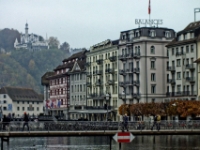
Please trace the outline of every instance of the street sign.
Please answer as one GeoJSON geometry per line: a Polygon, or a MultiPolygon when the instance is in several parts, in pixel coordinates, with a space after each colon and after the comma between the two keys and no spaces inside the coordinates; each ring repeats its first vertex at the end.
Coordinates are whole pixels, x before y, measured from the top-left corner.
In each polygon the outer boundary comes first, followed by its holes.
{"type": "Polygon", "coordinates": [[[119,143],[128,143],[132,141],[135,137],[135,136],[131,134],[133,133],[128,132],[120,132],[116,133],[113,137],[114,140],[119,143]]]}

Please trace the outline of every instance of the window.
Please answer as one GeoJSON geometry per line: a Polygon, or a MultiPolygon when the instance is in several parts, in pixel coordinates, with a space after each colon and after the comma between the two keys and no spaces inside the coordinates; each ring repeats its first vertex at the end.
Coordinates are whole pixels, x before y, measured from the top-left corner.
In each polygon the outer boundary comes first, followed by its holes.
{"type": "Polygon", "coordinates": [[[19,104],[19,101],[17,101],[17,104],[19,104]]]}
{"type": "Polygon", "coordinates": [[[155,81],[155,73],[151,73],[151,81],[155,81]]]}
{"type": "Polygon", "coordinates": [[[151,93],[156,93],[156,85],[151,85],[151,93]]]}
{"type": "Polygon", "coordinates": [[[39,104],[39,102],[36,103],[39,104]]]}
{"type": "Polygon", "coordinates": [[[151,54],[155,54],[155,47],[153,46],[151,46],[151,54]]]}
{"type": "Polygon", "coordinates": [[[6,104],[8,102],[5,100],[3,100],[3,103],[6,104]]]}
{"type": "Polygon", "coordinates": [[[177,92],[181,92],[181,85],[177,85],[177,92]]]}
{"type": "Polygon", "coordinates": [[[181,72],[177,72],[177,79],[181,79],[181,72]]]}
{"type": "Polygon", "coordinates": [[[177,59],[177,67],[180,67],[181,65],[181,60],[179,59],[177,59]]]}
{"type": "Polygon", "coordinates": [[[172,48],[172,55],[174,55],[174,48],[172,48]]]}
{"type": "Polygon", "coordinates": [[[6,95],[3,95],[3,98],[6,98],[6,95]]]}
{"type": "Polygon", "coordinates": [[[24,111],[24,107],[22,107],[22,111],[24,111]]]}
{"type": "Polygon", "coordinates": [[[155,69],[155,61],[151,61],[151,69],[155,69]]]}
{"type": "Polygon", "coordinates": [[[165,35],[166,38],[170,38],[171,36],[171,32],[170,31],[166,31],[165,34],[165,35]]]}
{"type": "Polygon", "coordinates": [[[189,53],[189,46],[186,46],[186,53],[189,53]]]}
{"type": "Polygon", "coordinates": [[[37,107],[37,111],[39,111],[39,107],[37,107]]]}
{"type": "Polygon", "coordinates": [[[151,102],[154,103],[155,101],[155,99],[151,99],[151,102]]]}
{"type": "Polygon", "coordinates": [[[151,37],[155,37],[156,35],[156,34],[155,30],[150,30],[150,35],[151,37]]]}
{"type": "Polygon", "coordinates": [[[22,101],[22,104],[24,104],[24,101],[22,101]]]}
{"type": "Polygon", "coordinates": [[[20,107],[17,107],[18,112],[20,109],[20,107]]]}
{"type": "Polygon", "coordinates": [[[27,104],[29,104],[29,101],[27,101],[27,104]]]}
{"type": "Polygon", "coordinates": [[[3,110],[7,110],[7,107],[3,107],[3,110]]]}
{"type": "Polygon", "coordinates": [[[194,49],[192,44],[191,47],[191,52],[194,52],[194,49]]]}

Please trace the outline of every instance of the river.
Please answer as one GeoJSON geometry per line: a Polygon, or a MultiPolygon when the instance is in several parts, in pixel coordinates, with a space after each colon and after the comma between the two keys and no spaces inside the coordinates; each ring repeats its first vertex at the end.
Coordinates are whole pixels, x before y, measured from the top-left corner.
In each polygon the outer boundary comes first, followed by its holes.
{"type": "MultiPolygon", "coordinates": [[[[10,150],[109,150],[109,137],[36,137],[30,137],[28,138],[11,138],[10,141],[10,150]]],[[[161,136],[135,136],[135,139],[130,143],[126,143],[122,144],[122,150],[200,150],[200,145],[199,138],[200,140],[200,135],[179,135],[181,136],[175,135],[163,135],[161,136]]],[[[112,141],[112,150],[118,150],[119,148],[119,144],[113,140],[112,141]]],[[[4,144],[4,149],[7,150],[7,146],[5,142],[4,144]]]]}

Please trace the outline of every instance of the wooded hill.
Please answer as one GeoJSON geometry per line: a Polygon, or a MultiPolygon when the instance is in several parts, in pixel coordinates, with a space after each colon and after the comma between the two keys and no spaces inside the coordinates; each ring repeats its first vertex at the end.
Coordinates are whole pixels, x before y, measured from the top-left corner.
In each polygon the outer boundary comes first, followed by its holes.
{"type": "Polygon", "coordinates": [[[27,50],[12,50],[10,55],[6,54],[0,54],[0,87],[5,86],[16,86],[32,88],[39,93],[43,93],[43,89],[41,83],[41,78],[44,73],[48,71],[53,71],[58,65],[62,64],[62,60],[68,57],[66,52],[61,50],[56,49],[52,49],[50,50],[46,50],[36,51],[32,52],[27,50]]]}

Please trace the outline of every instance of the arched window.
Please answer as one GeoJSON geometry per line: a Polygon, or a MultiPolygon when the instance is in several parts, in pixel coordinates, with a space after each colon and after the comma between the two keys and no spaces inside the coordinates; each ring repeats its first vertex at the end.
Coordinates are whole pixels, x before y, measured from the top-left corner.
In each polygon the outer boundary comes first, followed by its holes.
{"type": "Polygon", "coordinates": [[[138,50],[137,54],[140,54],[140,46],[138,46],[138,50]]]}
{"type": "Polygon", "coordinates": [[[155,54],[155,47],[153,46],[151,46],[150,49],[151,54],[155,54]]]}

